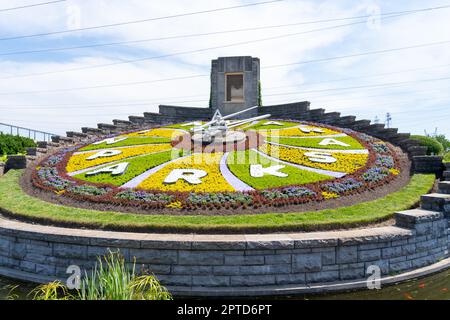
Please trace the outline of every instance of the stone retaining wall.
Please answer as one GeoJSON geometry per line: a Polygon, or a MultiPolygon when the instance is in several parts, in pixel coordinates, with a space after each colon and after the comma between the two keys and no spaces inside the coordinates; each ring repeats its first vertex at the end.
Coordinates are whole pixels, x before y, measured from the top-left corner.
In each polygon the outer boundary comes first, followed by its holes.
{"type": "Polygon", "coordinates": [[[46,226],[40,226],[0,219],[0,274],[31,281],[44,282],[67,277],[66,270],[69,265],[77,265],[86,271],[92,268],[98,255],[105,254],[109,249],[121,251],[129,263],[135,258],[137,265],[153,272],[174,294],[205,296],[277,294],[280,288],[363,279],[369,265],[378,265],[383,275],[389,275],[430,265],[448,257],[449,242],[448,223],[442,213],[422,210],[412,210],[397,214],[397,226],[335,232],[295,233],[260,235],[189,235],[143,234],[68,229],[46,226]]]}

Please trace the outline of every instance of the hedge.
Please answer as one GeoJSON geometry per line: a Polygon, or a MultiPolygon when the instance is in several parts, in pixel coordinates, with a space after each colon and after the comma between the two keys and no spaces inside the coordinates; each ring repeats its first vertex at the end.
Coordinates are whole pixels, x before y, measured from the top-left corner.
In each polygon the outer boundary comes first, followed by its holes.
{"type": "Polygon", "coordinates": [[[411,139],[418,141],[419,141],[422,146],[426,146],[428,148],[427,153],[427,155],[440,155],[444,152],[444,148],[442,144],[433,138],[431,137],[418,135],[414,135],[410,137],[412,138],[411,139]]]}
{"type": "Polygon", "coordinates": [[[13,155],[26,152],[26,148],[32,147],[36,147],[36,143],[32,139],[6,134],[0,133],[0,156],[13,155]]]}

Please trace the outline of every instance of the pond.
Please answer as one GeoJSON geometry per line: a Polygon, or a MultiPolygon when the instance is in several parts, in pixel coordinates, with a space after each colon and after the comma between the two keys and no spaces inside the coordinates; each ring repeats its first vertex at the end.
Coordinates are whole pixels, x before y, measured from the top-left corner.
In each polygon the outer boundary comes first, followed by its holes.
{"type": "MultiPolygon", "coordinates": [[[[391,286],[387,286],[379,290],[368,290],[355,292],[331,294],[324,295],[306,296],[287,297],[288,299],[297,300],[385,300],[450,300],[450,269],[445,271],[425,278],[414,280],[391,286]]],[[[25,299],[29,298],[28,293],[32,290],[34,286],[28,283],[21,283],[0,277],[0,300],[6,299],[10,292],[12,286],[19,286],[14,292],[21,299],[25,299]]]]}

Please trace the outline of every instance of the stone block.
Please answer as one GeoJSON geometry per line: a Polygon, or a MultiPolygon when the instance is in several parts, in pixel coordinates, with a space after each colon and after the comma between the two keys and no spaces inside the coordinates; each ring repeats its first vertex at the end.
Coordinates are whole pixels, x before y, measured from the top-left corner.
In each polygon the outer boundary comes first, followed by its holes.
{"type": "Polygon", "coordinates": [[[358,252],[358,261],[362,262],[373,261],[379,260],[381,257],[381,250],[379,249],[374,249],[370,250],[362,250],[358,252]]]}
{"type": "Polygon", "coordinates": [[[35,271],[37,274],[51,276],[56,276],[56,267],[52,265],[42,264],[36,264],[35,267],[35,271]]]}
{"type": "Polygon", "coordinates": [[[293,272],[297,273],[298,272],[313,272],[320,271],[322,267],[322,257],[320,253],[311,253],[309,254],[297,254],[293,255],[293,272]]]}
{"type": "Polygon", "coordinates": [[[224,254],[220,252],[198,251],[190,251],[180,250],[178,257],[178,264],[181,265],[224,265],[224,254]]]}
{"type": "Polygon", "coordinates": [[[403,271],[408,270],[412,268],[412,264],[411,261],[401,261],[403,262],[391,263],[390,264],[390,272],[394,272],[394,273],[403,271]]]}
{"type": "Polygon", "coordinates": [[[145,264],[175,264],[177,261],[177,251],[173,250],[166,250],[144,249],[130,249],[130,258],[136,258],[136,263],[145,264]]]}
{"type": "Polygon", "coordinates": [[[268,264],[290,264],[292,261],[292,256],[289,254],[280,254],[278,255],[266,255],[265,258],[265,263],[268,264]]]}
{"type": "Polygon", "coordinates": [[[276,275],[276,283],[280,285],[295,284],[305,284],[306,282],[306,277],[305,273],[298,273],[296,274],[290,274],[280,275],[276,275]]]}
{"type": "Polygon", "coordinates": [[[192,276],[188,275],[159,275],[158,278],[163,285],[166,286],[185,286],[190,287],[192,284],[192,276]]]}
{"type": "Polygon", "coordinates": [[[87,246],[83,246],[70,244],[60,243],[55,243],[53,246],[53,255],[56,257],[66,258],[85,259],[87,258],[87,246]]]}
{"type": "Polygon", "coordinates": [[[226,255],[225,258],[225,265],[263,265],[264,263],[264,256],[232,256],[226,255]]]}
{"type": "Polygon", "coordinates": [[[339,272],[340,281],[341,280],[349,280],[360,279],[365,277],[365,269],[363,266],[362,268],[352,269],[341,269],[339,272]]]}
{"type": "Polygon", "coordinates": [[[283,264],[279,264],[277,265],[272,265],[250,266],[241,266],[239,267],[239,271],[241,275],[255,275],[276,274],[286,274],[291,272],[291,265],[283,264]]]}
{"type": "Polygon", "coordinates": [[[230,277],[225,276],[221,276],[213,275],[215,276],[208,275],[204,275],[202,276],[193,276],[192,279],[192,286],[201,286],[214,287],[218,287],[229,286],[230,282],[230,277]]]}
{"type": "Polygon", "coordinates": [[[341,264],[352,263],[358,262],[358,251],[357,246],[339,246],[337,250],[337,263],[341,264]]]}
{"type": "Polygon", "coordinates": [[[213,272],[213,267],[211,266],[187,266],[173,265],[172,268],[172,274],[188,275],[192,275],[196,274],[200,275],[205,274],[212,274],[213,272]]]}
{"type": "Polygon", "coordinates": [[[435,239],[431,240],[429,240],[421,242],[416,243],[416,247],[418,252],[423,251],[431,250],[437,246],[437,240],[435,239]]]}
{"type": "Polygon", "coordinates": [[[402,247],[400,246],[396,246],[398,247],[393,247],[383,248],[382,251],[382,258],[384,259],[388,259],[396,257],[401,256],[403,252],[402,251],[402,247]]]}
{"type": "Polygon", "coordinates": [[[240,267],[238,266],[213,266],[213,274],[222,275],[240,275],[240,267]]]}
{"type": "Polygon", "coordinates": [[[415,253],[416,253],[416,245],[414,244],[409,244],[402,246],[402,255],[411,255],[415,253]]]}
{"type": "Polygon", "coordinates": [[[340,272],[338,271],[323,271],[321,272],[316,272],[306,273],[306,283],[310,283],[329,282],[334,282],[339,280],[340,276],[340,272]]]}
{"type": "Polygon", "coordinates": [[[272,285],[276,284],[276,276],[274,275],[250,275],[248,276],[231,276],[230,278],[230,282],[231,286],[237,286],[235,287],[246,286],[257,286],[272,285]]]}

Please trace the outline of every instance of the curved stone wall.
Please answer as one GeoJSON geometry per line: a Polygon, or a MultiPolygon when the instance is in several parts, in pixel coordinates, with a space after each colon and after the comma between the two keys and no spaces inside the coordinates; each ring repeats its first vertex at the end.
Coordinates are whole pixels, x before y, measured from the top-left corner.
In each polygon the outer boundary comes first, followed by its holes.
{"type": "Polygon", "coordinates": [[[199,235],[143,234],[71,229],[34,225],[0,218],[0,275],[31,281],[44,282],[67,278],[66,270],[69,265],[77,265],[84,270],[90,270],[95,263],[96,257],[106,253],[108,249],[121,251],[129,263],[136,259],[137,266],[153,272],[174,295],[221,296],[272,295],[305,292],[316,284],[323,282],[322,291],[330,290],[338,282],[364,280],[368,266],[374,265],[379,266],[384,277],[436,263],[448,257],[449,236],[447,220],[442,213],[422,210],[412,210],[396,214],[397,226],[344,231],[309,233],[295,233],[260,235],[199,235]]]}

